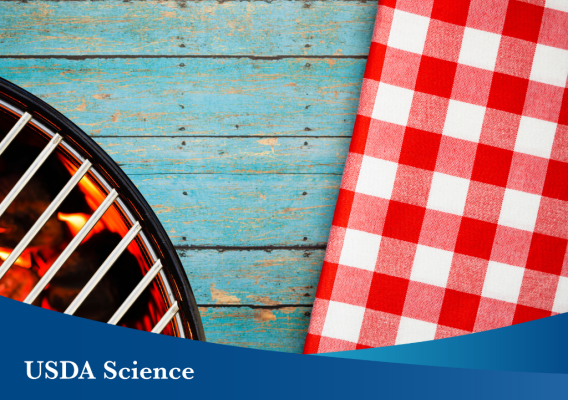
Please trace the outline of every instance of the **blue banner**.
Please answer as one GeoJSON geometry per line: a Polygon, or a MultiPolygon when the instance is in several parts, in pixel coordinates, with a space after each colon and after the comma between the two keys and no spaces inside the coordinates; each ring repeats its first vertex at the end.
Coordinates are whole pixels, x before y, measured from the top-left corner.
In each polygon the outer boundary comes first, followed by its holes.
{"type": "Polygon", "coordinates": [[[420,344],[334,354],[330,357],[296,355],[190,341],[117,327],[61,314],[0,297],[3,321],[0,332],[3,348],[0,364],[2,398],[51,398],[66,399],[163,398],[170,396],[189,399],[197,397],[250,399],[297,398],[379,398],[494,399],[565,398],[568,391],[568,379],[566,363],[566,344],[561,340],[568,325],[568,317],[563,315],[486,333],[420,344]]]}

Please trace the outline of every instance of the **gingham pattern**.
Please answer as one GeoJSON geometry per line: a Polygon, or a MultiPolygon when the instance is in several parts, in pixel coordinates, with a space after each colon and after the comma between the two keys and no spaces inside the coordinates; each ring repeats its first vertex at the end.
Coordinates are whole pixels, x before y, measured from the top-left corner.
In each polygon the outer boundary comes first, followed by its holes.
{"type": "Polygon", "coordinates": [[[360,349],[436,339],[507,326],[568,311],[568,87],[568,0],[381,0],[363,83],[360,103],[304,352],[309,353],[360,349]]]}

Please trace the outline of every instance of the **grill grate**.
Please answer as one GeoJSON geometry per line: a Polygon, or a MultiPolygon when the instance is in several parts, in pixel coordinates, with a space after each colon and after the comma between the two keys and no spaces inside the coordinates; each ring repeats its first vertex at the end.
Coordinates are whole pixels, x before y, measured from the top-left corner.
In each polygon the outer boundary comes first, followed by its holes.
{"type": "MultiPolygon", "coordinates": [[[[9,145],[29,123],[51,138],[49,142],[32,164],[0,204],[0,218],[48,157],[56,148],[61,147],[74,156],[80,165],[73,175],[5,260],[0,267],[0,279],[4,276],[69,194],[88,173],[104,186],[107,193],[106,197],[41,278],[24,300],[28,304],[33,303],[79,245],[87,236],[110,207],[115,204],[123,211],[131,226],[129,230],[67,308],[64,313],[73,315],[115,262],[131,243],[138,238],[143,242],[152,259],[153,265],[107,323],[116,325],[131,307],[141,294],[159,275],[166,291],[170,306],[154,327],[151,332],[160,334],[172,321],[178,336],[204,340],[203,330],[191,291],[183,291],[183,282],[179,283],[174,279],[168,279],[162,263],[143,226],[133,215],[117,190],[101,174],[93,161],[83,156],[71,145],[75,138],[70,136],[71,143],[64,139],[59,133],[55,133],[36,117],[4,99],[0,98],[0,106],[20,118],[0,143],[0,155],[9,149],[9,145]],[[183,315],[178,299],[184,303],[184,296],[191,315],[183,315]],[[184,329],[189,321],[190,330],[184,329]],[[173,291],[169,281],[175,286],[173,291]],[[174,289],[179,296],[174,296],[174,289]],[[183,320],[188,320],[184,326],[183,320]]],[[[8,83],[0,80],[0,89],[7,89],[8,83]]],[[[164,254],[164,249],[157,249],[159,254],[164,254]]],[[[149,236],[155,239],[151,231],[149,236]]]]}

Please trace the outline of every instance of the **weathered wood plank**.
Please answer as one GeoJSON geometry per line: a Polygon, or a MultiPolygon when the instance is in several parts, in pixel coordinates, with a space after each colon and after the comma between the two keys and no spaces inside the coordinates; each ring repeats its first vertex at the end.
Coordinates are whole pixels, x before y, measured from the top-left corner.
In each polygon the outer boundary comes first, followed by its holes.
{"type": "Polygon", "coordinates": [[[234,304],[273,305],[291,304],[298,305],[312,305],[324,256],[324,250],[265,250],[231,251],[205,250],[190,251],[178,250],[179,255],[190,282],[198,304],[234,304]]]}
{"type": "Polygon", "coordinates": [[[320,245],[327,243],[330,227],[341,177],[336,175],[282,174],[236,175],[214,174],[182,175],[132,175],[132,179],[155,212],[175,245],[182,246],[265,246],[320,245]]]}
{"type": "Polygon", "coordinates": [[[253,309],[246,307],[233,308],[223,307],[216,308],[206,307],[199,307],[208,341],[216,343],[261,349],[298,353],[302,352],[312,307],[289,307],[277,309],[253,309]]]}
{"type": "Polygon", "coordinates": [[[30,91],[60,111],[91,135],[118,136],[224,136],[228,135],[251,136],[285,135],[290,136],[351,136],[366,60],[298,59],[286,59],[273,61],[242,59],[102,59],[74,60],[52,59],[0,59],[0,75],[30,91]]]}
{"type": "Polygon", "coordinates": [[[377,6],[377,1],[364,2],[346,1],[276,1],[272,2],[254,1],[208,1],[136,1],[72,2],[35,1],[31,2],[0,2],[0,13],[2,20],[0,27],[0,55],[52,55],[56,54],[71,55],[109,54],[130,55],[183,55],[198,54],[229,55],[240,54],[269,56],[282,55],[367,55],[377,6]]]}
{"type": "Polygon", "coordinates": [[[122,138],[94,137],[97,142],[121,167],[129,175],[149,174],[198,173],[219,173],[242,174],[281,173],[342,174],[351,138],[270,138],[242,138],[238,137],[220,138],[132,138],[134,137],[122,138]]]}

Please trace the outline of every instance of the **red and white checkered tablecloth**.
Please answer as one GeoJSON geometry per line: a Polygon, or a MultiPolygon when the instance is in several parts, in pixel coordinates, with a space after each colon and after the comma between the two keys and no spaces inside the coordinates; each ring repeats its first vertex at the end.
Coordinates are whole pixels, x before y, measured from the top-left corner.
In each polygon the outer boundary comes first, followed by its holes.
{"type": "Polygon", "coordinates": [[[515,324],[568,311],[568,8],[568,0],[380,0],[359,106],[305,348],[306,353],[338,351],[393,345],[443,338],[515,324]]]}

